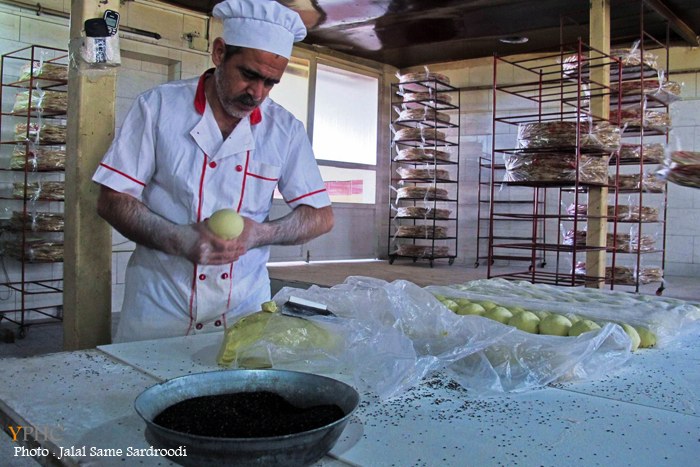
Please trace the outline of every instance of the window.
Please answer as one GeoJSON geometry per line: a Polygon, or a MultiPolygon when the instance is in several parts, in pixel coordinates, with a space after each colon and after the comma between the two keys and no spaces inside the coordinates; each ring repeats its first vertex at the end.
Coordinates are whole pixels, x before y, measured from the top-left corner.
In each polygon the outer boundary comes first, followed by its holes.
{"type": "Polygon", "coordinates": [[[313,146],[317,159],[371,165],[376,165],[378,102],[378,79],[376,78],[322,64],[317,66],[316,89],[314,110],[313,146]]]}
{"type": "Polygon", "coordinates": [[[276,102],[289,111],[305,125],[307,125],[308,105],[309,83],[309,61],[292,56],[280,82],[273,87],[270,93],[270,97],[276,102]]]}
{"type": "MultiPolygon", "coordinates": [[[[310,60],[292,57],[279,84],[272,88],[270,97],[288,110],[309,128],[307,119],[309,106],[313,109],[313,149],[329,194],[333,202],[375,204],[377,149],[377,136],[379,88],[379,78],[320,63],[316,67],[316,86],[312,103],[309,98],[309,86],[312,68],[310,60]]],[[[274,198],[282,198],[277,191],[274,198]]]]}

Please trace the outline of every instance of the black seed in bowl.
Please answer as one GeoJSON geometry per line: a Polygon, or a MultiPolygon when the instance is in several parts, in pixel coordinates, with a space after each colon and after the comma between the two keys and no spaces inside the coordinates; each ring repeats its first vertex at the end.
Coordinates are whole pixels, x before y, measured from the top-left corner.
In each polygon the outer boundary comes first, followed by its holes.
{"type": "Polygon", "coordinates": [[[325,426],[342,418],[345,414],[339,406],[332,404],[318,405],[302,408],[293,405],[276,393],[268,391],[254,391],[196,397],[179,402],[166,408],[154,418],[154,423],[172,430],[192,435],[223,438],[251,438],[281,436],[307,431],[325,426]]]}

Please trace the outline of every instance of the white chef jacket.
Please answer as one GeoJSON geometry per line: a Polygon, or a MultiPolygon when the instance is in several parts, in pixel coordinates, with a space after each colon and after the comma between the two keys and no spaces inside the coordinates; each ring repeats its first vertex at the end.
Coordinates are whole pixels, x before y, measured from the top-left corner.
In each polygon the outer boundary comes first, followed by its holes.
{"type": "MultiPolygon", "coordinates": [[[[241,120],[232,133],[224,140],[204,93],[204,79],[213,70],[209,70],[199,78],[166,83],[140,95],[129,112],[118,134],[93,176],[93,180],[116,191],[134,196],[156,213],[177,224],[187,224],[202,221],[220,208],[231,208],[258,222],[264,222],[270,210],[274,191],[277,187],[290,208],[303,204],[318,208],[331,204],[302,123],[286,110],[268,98],[249,118],[241,120]]],[[[223,329],[241,315],[258,310],[261,303],[270,299],[269,279],[266,266],[270,247],[253,248],[231,265],[193,265],[187,259],[138,245],[127,266],[124,301],[115,342],[177,336],[223,329]]]]}

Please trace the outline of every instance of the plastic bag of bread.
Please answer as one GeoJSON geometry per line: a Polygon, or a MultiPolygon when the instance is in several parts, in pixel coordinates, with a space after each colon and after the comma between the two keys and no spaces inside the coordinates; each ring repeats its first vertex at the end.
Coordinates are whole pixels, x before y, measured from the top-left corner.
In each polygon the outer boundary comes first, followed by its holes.
{"type": "MultiPolygon", "coordinates": [[[[631,221],[654,222],[658,222],[658,209],[650,206],[640,206],[631,203],[627,204],[620,204],[617,206],[609,204],[607,207],[607,214],[608,218],[623,221],[631,221]]],[[[587,205],[583,204],[576,205],[572,204],[566,208],[567,214],[574,216],[587,216],[587,205]]]]}
{"type": "Polygon", "coordinates": [[[577,159],[576,154],[547,152],[521,153],[504,154],[505,169],[504,182],[520,182],[535,183],[540,182],[575,183],[578,177],[579,183],[598,184],[606,184],[608,180],[608,166],[609,156],[590,155],[582,155],[577,159]]]}
{"type": "Polygon", "coordinates": [[[44,263],[57,262],[62,262],[64,257],[64,250],[63,241],[57,240],[57,241],[42,239],[28,239],[23,242],[20,240],[15,240],[8,242],[5,246],[4,253],[8,256],[24,262],[44,263]]]}
{"type": "Polygon", "coordinates": [[[42,144],[65,144],[67,132],[67,121],[63,119],[42,119],[41,123],[37,122],[23,123],[19,123],[15,125],[15,141],[29,141],[42,144]]]}
{"type": "Polygon", "coordinates": [[[272,354],[296,354],[301,355],[305,352],[328,352],[332,353],[342,340],[321,324],[310,319],[289,316],[281,314],[277,310],[275,302],[267,302],[262,305],[262,310],[242,317],[226,330],[217,358],[217,363],[221,366],[233,366],[241,368],[271,368],[274,363],[272,354]]]}
{"type": "Polygon", "coordinates": [[[416,128],[403,128],[396,130],[393,141],[397,142],[404,141],[445,141],[445,132],[437,130],[433,128],[425,127],[421,126],[416,128]]]}
{"type": "Polygon", "coordinates": [[[12,197],[16,199],[43,200],[63,201],[65,190],[64,182],[60,181],[47,181],[43,182],[30,182],[25,184],[21,182],[13,182],[12,197]]]}
{"type": "Polygon", "coordinates": [[[64,230],[64,217],[63,213],[41,212],[26,212],[26,214],[20,211],[13,211],[10,221],[11,228],[18,230],[25,230],[49,232],[59,232],[64,230]]]}
{"type": "Polygon", "coordinates": [[[431,206],[407,206],[396,208],[397,213],[396,218],[408,218],[439,219],[448,219],[451,214],[451,210],[442,208],[434,208],[431,206]]]}
{"type": "Polygon", "coordinates": [[[66,150],[65,146],[35,146],[31,144],[19,144],[15,146],[10,161],[10,170],[24,170],[27,166],[27,170],[32,172],[41,171],[46,171],[61,170],[65,169],[65,162],[66,150]]]}
{"type": "Polygon", "coordinates": [[[641,104],[636,104],[625,106],[620,108],[619,117],[617,112],[613,110],[610,114],[610,120],[621,128],[626,129],[634,129],[643,128],[646,130],[658,131],[663,133],[671,129],[671,117],[669,113],[663,110],[647,108],[645,101],[641,104]]]}
{"type": "Polygon", "coordinates": [[[19,81],[29,81],[31,77],[37,79],[56,81],[66,81],[68,78],[68,67],[66,65],[44,61],[35,61],[31,64],[26,64],[21,67],[19,81]]]}
{"type": "Polygon", "coordinates": [[[432,187],[408,186],[406,187],[397,188],[397,199],[413,199],[436,200],[448,200],[448,193],[447,189],[432,187]]]}
{"type": "Polygon", "coordinates": [[[619,84],[615,82],[611,83],[612,90],[618,92],[623,98],[623,102],[629,99],[624,99],[629,96],[644,96],[652,98],[657,101],[662,103],[669,104],[680,100],[681,84],[675,81],[668,81],[663,78],[663,72],[659,77],[651,78],[647,78],[642,81],[638,79],[623,81],[619,84]]]}
{"type": "Polygon", "coordinates": [[[422,162],[439,161],[450,162],[450,153],[441,150],[425,148],[426,147],[412,147],[399,150],[393,161],[422,162]]]}
{"type": "Polygon", "coordinates": [[[518,149],[530,149],[549,148],[555,150],[559,148],[575,148],[577,144],[577,133],[579,146],[583,150],[617,151],[620,146],[620,131],[618,127],[605,122],[596,123],[568,121],[547,121],[541,122],[522,123],[518,125],[517,144],[518,149]]]}
{"type": "Polygon", "coordinates": [[[413,168],[399,167],[396,171],[402,180],[431,180],[450,181],[450,174],[448,170],[442,169],[437,169],[433,167],[428,166],[421,168],[413,168]]]}
{"type": "Polygon", "coordinates": [[[686,151],[673,151],[665,161],[663,166],[657,173],[658,177],[669,182],[685,187],[696,188],[700,188],[700,152],[686,151]]]}
{"type": "Polygon", "coordinates": [[[399,115],[394,122],[407,123],[416,123],[420,122],[429,124],[433,126],[443,126],[449,123],[451,118],[449,114],[437,111],[429,107],[422,107],[417,108],[395,109],[399,115]]]}
{"type": "Polygon", "coordinates": [[[434,72],[430,72],[427,66],[423,71],[405,73],[401,74],[397,72],[396,75],[399,81],[399,88],[402,92],[404,90],[413,91],[420,91],[429,88],[438,89],[450,84],[450,79],[445,74],[434,72]]]}
{"type": "Polygon", "coordinates": [[[623,143],[620,148],[619,155],[621,161],[639,161],[643,159],[643,163],[660,163],[664,160],[665,152],[664,144],[658,143],[650,143],[641,145],[635,144],[623,143]]]}
{"type": "Polygon", "coordinates": [[[41,114],[62,114],[67,112],[67,92],[34,89],[17,93],[12,112],[16,114],[36,113],[41,114]]]}
{"type": "Polygon", "coordinates": [[[644,192],[657,193],[664,193],[666,183],[663,178],[654,173],[647,173],[642,176],[641,174],[637,173],[631,174],[621,174],[617,176],[611,175],[608,182],[611,191],[618,190],[622,192],[627,191],[639,191],[640,189],[644,192]]]}
{"type": "Polygon", "coordinates": [[[443,226],[421,225],[402,225],[397,228],[396,235],[398,237],[436,238],[437,239],[446,238],[447,234],[447,229],[443,226]]]}

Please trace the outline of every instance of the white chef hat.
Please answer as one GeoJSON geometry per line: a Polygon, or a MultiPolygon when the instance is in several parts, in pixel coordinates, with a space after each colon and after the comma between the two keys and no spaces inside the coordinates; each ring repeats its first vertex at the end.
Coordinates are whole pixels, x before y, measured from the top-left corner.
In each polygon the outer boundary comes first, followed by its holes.
{"type": "Polygon", "coordinates": [[[302,40],[306,35],[306,29],[298,13],[272,0],[226,0],[217,4],[213,10],[213,16],[223,19],[223,37],[225,44],[263,50],[288,58],[291,54],[293,43],[302,40]]]}

